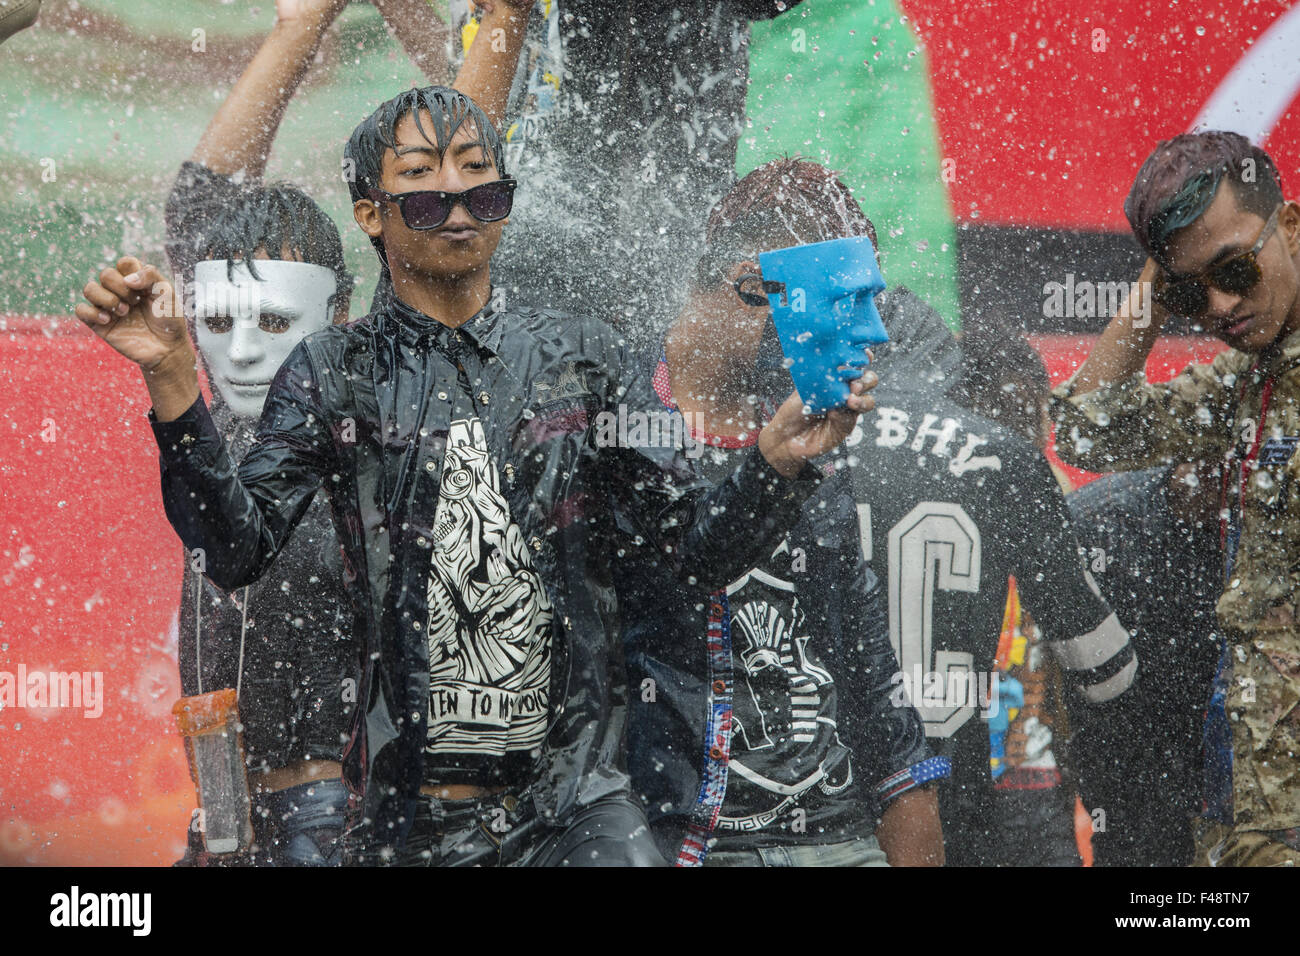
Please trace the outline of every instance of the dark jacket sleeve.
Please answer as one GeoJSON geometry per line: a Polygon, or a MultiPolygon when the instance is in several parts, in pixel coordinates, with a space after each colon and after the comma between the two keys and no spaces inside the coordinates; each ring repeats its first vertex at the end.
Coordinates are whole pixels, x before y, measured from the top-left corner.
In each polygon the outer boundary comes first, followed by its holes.
{"type": "MultiPolygon", "coordinates": [[[[611,495],[619,527],[631,535],[633,546],[655,546],[661,558],[683,582],[712,591],[727,585],[766,559],[800,518],[802,505],[821,482],[821,473],[809,463],[794,478],[786,478],[769,465],[755,445],[726,479],[712,486],[692,466],[684,447],[638,446],[602,449],[610,458],[611,495]]],[[[619,366],[626,371],[623,386],[608,401],[606,411],[617,414],[617,403],[626,402],[631,410],[667,418],[667,413],[654,395],[646,362],[624,354],[619,366]]]]}
{"type": "Polygon", "coordinates": [[[201,397],[178,420],[162,423],[149,413],[160,454],[163,500],[168,519],[191,554],[191,566],[199,566],[217,586],[229,590],[254,582],[281,550],[327,475],[334,470],[333,441],[310,360],[301,342],[285,361],[271,385],[253,446],[236,469],[201,397]]]}
{"type": "Polygon", "coordinates": [[[1099,704],[1121,695],[1132,683],[1139,666],[1126,629],[1104,600],[1084,561],[1063,495],[1044,457],[1035,450],[1008,468],[1006,462],[987,492],[1001,500],[1021,503],[1019,507],[998,509],[990,532],[1001,540],[1021,542],[1016,553],[1015,576],[1024,605],[1037,623],[1063,672],[1066,682],[1090,704],[1099,704]]]}

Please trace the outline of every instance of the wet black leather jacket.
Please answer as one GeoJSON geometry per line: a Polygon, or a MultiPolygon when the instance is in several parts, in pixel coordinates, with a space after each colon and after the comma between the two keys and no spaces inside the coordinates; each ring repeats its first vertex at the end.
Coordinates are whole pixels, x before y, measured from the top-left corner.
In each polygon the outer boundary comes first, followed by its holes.
{"type": "Polygon", "coordinates": [[[429,700],[426,586],[442,449],[459,386],[454,358],[461,361],[506,498],[556,610],[548,733],[526,785],[542,816],[562,823],[574,807],[627,788],[621,751],[625,696],[618,617],[611,567],[618,549],[653,548],[685,583],[720,588],[768,555],[800,515],[800,507],[821,479],[812,466],[785,480],[754,449],[725,481],[713,487],[696,476],[679,449],[671,447],[600,447],[595,418],[602,411],[657,407],[657,399],[613,331],[593,320],[528,309],[484,310],[455,332],[392,299],[389,306],[351,323],[311,334],[286,359],[270,389],[254,445],[236,468],[200,399],[176,421],[152,424],[160,450],[164,507],[175,530],[217,585],[230,590],[257,579],[284,544],[320,487],[325,487],[344,554],[344,576],[364,657],[360,707],[345,757],[345,780],[361,801],[375,840],[402,841],[420,787],[429,700]]]}

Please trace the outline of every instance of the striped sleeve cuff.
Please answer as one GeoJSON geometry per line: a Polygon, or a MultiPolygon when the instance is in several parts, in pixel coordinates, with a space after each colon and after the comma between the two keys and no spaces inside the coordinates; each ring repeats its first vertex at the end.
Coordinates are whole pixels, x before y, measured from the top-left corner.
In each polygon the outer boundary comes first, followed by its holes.
{"type": "Polygon", "coordinates": [[[935,756],[912,765],[880,781],[876,786],[876,794],[882,808],[901,794],[922,785],[951,776],[951,760],[947,757],[935,756]]]}
{"type": "Polygon", "coordinates": [[[1131,685],[1137,669],[1137,661],[1130,642],[1128,633],[1113,612],[1093,630],[1072,638],[1052,642],[1051,646],[1067,678],[1087,700],[1093,703],[1100,703],[1118,696],[1131,685]]]}

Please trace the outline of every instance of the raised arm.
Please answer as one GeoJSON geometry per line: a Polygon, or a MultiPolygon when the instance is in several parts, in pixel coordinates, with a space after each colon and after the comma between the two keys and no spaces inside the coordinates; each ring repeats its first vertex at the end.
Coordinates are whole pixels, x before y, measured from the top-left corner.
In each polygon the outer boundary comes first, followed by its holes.
{"type": "MultiPolygon", "coordinates": [[[[867,391],[876,384],[876,376],[871,371],[851,382],[848,403],[823,415],[804,415],[798,393],[792,394],[760,432],[757,444],[744,453],[730,476],[713,485],[695,472],[684,449],[671,442],[616,443],[602,452],[608,456],[610,501],[620,524],[638,546],[654,547],[660,560],[685,583],[711,590],[726,586],[764,560],[799,519],[804,502],[819,486],[823,473],[811,460],[834,450],[852,430],[860,413],[875,407],[867,391]]],[[[653,389],[647,363],[629,354],[623,343],[611,348],[607,340],[605,354],[610,356],[609,365],[620,369],[603,410],[606,415],[641,415],[664,415],[663,407],[653,389]]]]}
{"type": "Polygon", "coordinates": [[[1073,377],[1052,390],[1051,412],[1056,424],[1056,450],[1065,462],[1092,471],[1132,470],[1171,463],[1219,457],[1231,442],[1236,398],[1235,384],[1254,359],[1232,350],[1218,355],[1209,365],[1193,364],[1169,382],[1149,383],[1142,372],[1168,313],[1157,305],[1148,293],[1160,267],[1149,258],[1136,286],[1092,348],[1086,360],[1073,377]]]}
{"type": "Polygon", "coordinates": [[[218,173],[230,176],[242,170],[248,178],[260,179],[264,171],[272,144],[285,111],[315,56],[325,31],[347,4],[347,0],[277,0],[277,19],[273,28],[210,123],[195,150],[192,160],[218,173]]]}
{"type": "Polygon", "coordinates": [[[1122,382],[1144,369],[1147,358],[1160,333],[1168,313],[1150,298],[1150,290],[1157,276],[1158,265],[1149,257],[1135,287],[1102,333],[1073,379],[1072,394],[1088,393],[1104,385],[1122,382]]]}
{"type": "Polygon", "coordinates": [[[454,88],[467,95],[482,108],[497,127],[502,127],[533,0],[494,0],[477,4],[483,12],[483,16],[454,84],[454,88]]]}
{"type": "Polygon", "coordinates": [[[447,58],[448,26],[435,10],[434,0],[373,0],[375,6],[409,57],[431,84],[446,86],[450,79],[450,68],[447,58]]]}
{"type": "Polygon", "coordinates": [[[151,417],[160,453],[164,505],[170,522],[188,550],[201,555],[202,569],[217,586],[230,590],[256,580],[282,548],[327,475],[336,469],[329,418],[321,406],[318,381],[302,343],[290,354],[272,382],[254,444],[237,471],[199,393],[195,354],[173,290],[154,268],[127,256],[82,290],[87,301],[75,307],[78,318],[115,350],[140,367],[153,402],[151,417]]]}
{"type": "Polygon", "coordinates": [[[1101,704],[1120,696],[1131,686],[1139,666],[1127,630],[1107,604],[1085,566],[1066,503],[1046,460],[1035,452],[1002,471],[985,491],[1005,501],[1017,503],[1014,508],[1000,509],[989,530],[1003,540],[1024,542],[1016,551],[1015,577],[1025,606],[1043,632],[1047,647],[1055,654],[1068,687],[1089,705],[1101,704]]]}

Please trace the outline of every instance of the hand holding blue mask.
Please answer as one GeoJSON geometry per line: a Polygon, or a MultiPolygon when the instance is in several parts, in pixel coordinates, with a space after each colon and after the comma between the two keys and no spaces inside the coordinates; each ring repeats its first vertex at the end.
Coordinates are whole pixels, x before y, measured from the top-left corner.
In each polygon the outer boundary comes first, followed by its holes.
{"type": "MultiPolygon", "coordinates": [[[[761,279],[788,368],[800,396],[812,413],[819,414],[845,405],[851,392],[847,383],[861,376],[869,363],[865,350],[871,345],[889,341],[873,297],[886,287],[869,237],[859,236],[791,247],[760,254],[761,279]]],[[[743,299],[753,305],[762,302],[756,294],[741,292],[741,284],[758,276],[741,276],[736,285],[743,299]]]]}

